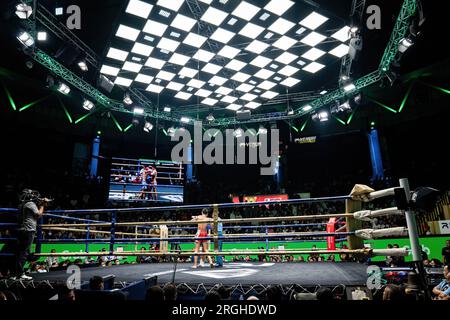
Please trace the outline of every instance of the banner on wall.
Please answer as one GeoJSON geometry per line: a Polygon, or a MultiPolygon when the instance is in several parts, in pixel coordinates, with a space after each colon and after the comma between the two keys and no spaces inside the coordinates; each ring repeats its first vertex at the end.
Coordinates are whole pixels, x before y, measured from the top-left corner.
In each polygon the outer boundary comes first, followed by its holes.
{"type": "Polygon", "coordinates": [[[439,226],[440,234],[450,234],[450,220],[442,220],[444,221],[439,221],[439,226]]]}
{"type": "Polygon", "coordinates": [[[289,199],[288,195],[284,194],[279,194],[281,195],[267,195],[247,196],[243,196],[241,200],[240,197],[233,197],[232,201],[234,202],[232,203],[248,202],[250,203],[255,202],[259,202],[280,201],[287,200],[289,199]]]}

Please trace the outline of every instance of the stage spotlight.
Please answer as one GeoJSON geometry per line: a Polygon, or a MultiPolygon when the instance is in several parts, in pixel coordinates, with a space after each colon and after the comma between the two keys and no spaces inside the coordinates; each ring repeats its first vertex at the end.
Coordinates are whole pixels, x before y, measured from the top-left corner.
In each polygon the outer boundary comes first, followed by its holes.
{"type": "Polygon", "coordinates": [[[32,69],[34,66],[34,65],[33,61],[29,60],[25,62],[25,64],[28,69],[32,69]]]}
{"type": "Polygon", "coordinates": [[[351,109],[350,103],[351,102],[347,101],[343,103],[337,103],[336,106],[332,107],[331,110],[331,114],[336,114],[346,112],[351,112],[352,108],[351,109]]]}
{"type": "Polygon", "coordinates": [[[171,112],[171,108],[167,106],[165,107],[164,107],[163,111],[167,113],[170,113],[171,112]]]}
{"type": "Polygon", "coordinates": [[[68,86],[64,83],[60,82],[57,90],[65,95],[68,95],[69,94],[71,90],[69,86],[68,86]]]}
{"type": "Polygon", "coordinates": [[[258,133],[260,135],[266,135],[268,132],[267,128],[266,128],[261,125],[259,128],[258,133]]]}
{"type": "Polygon", "coordinates": [[[315,121],[325,122],[329,120],[329,116],[328,112],[324,111],[320,111],[322,112],[317,113],[312,116],[312,119],[315,121]]]}
{"type": "Polygon", "coordinates": [[[78,62],[78,65],[81,70],[85,72],[88,71],[88,66],[85,60],[82,60],[78,62]]]}
{"type": "Polygon", "coordinates": [[[169,127],[171,128],[168,128],[167,132],[168,136],[173,137],[175,135],[176,131],[177,130],[173,127],[169,127]]]}
{"type": "Polygon", "coordinates": [[[153,124],[149,123],[151,122],[146,121],[144,125],[144,129],[143,130],[148,133],[153,129],[153,124]]]}
{"type": "Polygon", "coordinates": [[[41,31],[42,32],[38,32],[37,35],[37,40],[40,41],[46,41],[47,39],[47,32],[41,31]]]}
{"type": "Polygon", "coordinates": [[[93,109],[94,107],[94,103],[92,101],[85,99],[83,103],[83,107],[84,109],[89,111],[93,109]]]}
{"type": "Polygon", "coordinates": [[[320,95],[324,95],[328,93],[328,91],[326,90],[324,90],[320,92],[320,95]]]}
{"type": "Polygon", "coordinates": [[[186,117],[181,117],[180,122],[184,123],[188,123],[192,120],[190,118],[186,117]]]}
{"type": "Polygon", "coordinates": [[[306,105],[301,109],[305,112],[312,110],[312,106],[310,105],[306,105]]]}
{"type": "Polygon", "coordinates": [[[21,32],[17,37],[18,40],[25,46],[29,47],[33,46],[35,42],[33,38],[29,33],[25,32],[21,32]]]}
{"type": "Polygon", "coordinates": [[[350,92],[356,89],[356,86],[352,83],[346,83],[348,84],[344,84],[343,88],[345,92],[350,92]]]}
{"type": "Polygon", "coordinates": [[[234,131],[234,135],[237,139],[238,138],[242,137],[244,133],[242,129],[240,128],[239,128],[234,131]]]}
{"type": "Polygon", "coordinates": [[[399,42],[399,46],[398,49],[400,53],[402,53],[406,52],[413,44],[413,40],[410,38],[404,38],[399,42]]]}
{"type": "Polygon", "coordinates": [[[294,115],[294,111],[290,106],[287,110],[287,115],[294,115]]]}
{"type": "Polygon", "coordinates": [[[140,107],[136,107],[133,109],[133,113],[136,115],[143,115],[145,112],[146,111],[142,108],[140,107]]]}
{"type": "Polygon", "coordinates": [[[32,7],[23,3],[20,3],[16,5],[16,9],[15,14],[21,19],[27,19],[32,15],[33,11],[32,7]]]}
{"type": "Polygon", "coordinates": [[[350,32],[353,34],[356,34],[359,30],[358,26],[353,26],[350,28],[350,32]]]}
{"type": "Polygon", "coordinates": [[[215,121],[215,118],[213,114],[211,112],[206,118],[206,119],[208,122],[212,122],[215,121]]]}
{"type": "Polygon", "coordinates": [[[128,93],[127,92],[124,96],[123,102],[125,103],[123,104],[129,105],[133,104],[133,101],[128,93]]]}

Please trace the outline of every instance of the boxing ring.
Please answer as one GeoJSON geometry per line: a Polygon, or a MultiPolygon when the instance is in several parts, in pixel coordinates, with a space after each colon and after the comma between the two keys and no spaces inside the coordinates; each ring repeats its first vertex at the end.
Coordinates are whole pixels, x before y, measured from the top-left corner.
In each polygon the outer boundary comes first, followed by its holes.
{"type": "MultiPolygon", "coordinates": [[[[152,257],[162,259],[163,263],[125,264],[100,268],[89,267],[81,269],[82,282],[95,275],[105,276],[113,274],[117,281],[130,282],[156,276],[160,284],[168,282],[213,285],[218,283],[251,285],[258,284],[291,284],[312,286],[351,285],[364,286],[367,280],[367,262],[369,258],[379,256],[408,256],[408,249],[375,249],[364,246],[364,240],[407,235],[412,226],[380,229],[362,229],[362,223],[378,217],[407,214],[396,207],[377,210],[361,210],[363,202],[370,202],[379,198],[397,196],[399,191],[406,193],[404,187],[375,191],[364,185],[356,185],[350,195],[331,197],[248,203],[233,203],[118,209],[62,210],[48,211],[41,219],[37,235],[35,256],[40,258],[49,257],[81,258],[96,257],[152,257]],[[261,206],[270,206],[276,208],[280,206],[330,202],[345,202],[345,212],[334,214],[314,214],[286,216],[220,219],[220,211],[232,208],[257,208],[261,206]],[[264,257],[316,255],[351,256],[356,262],[323,262],[301,263],[249,262],[226,262],[222,268],[207,268],[191,269],[192,263],[178,263],[178,259],[196,256],[226,257],[233,256],[264,257]],[[212,219],[207,222],[189,220],[131,221],[121,222],[121,214],[131,219],[145,213],[160,212],[191,213],[195,215],[203,208],[212,209],[212,219]],[[288,242],[315,241],[328,245],[325,250],[313,248],[291,250],[283,247],[270,248],[273,242],[288,242]],[[81,252],[42,252],[42,244],[84,244],[86,249],[81,252]],[[195,231],[199,223],[211,224],[211,235],[206,238],[197,238],[193,235],[170,234],[169,230],[195,231]],[[198,252],[180,249],[179,244],[192,243],[196,240],[210,240],[211,252],[198,252]],[[50,231],[64,231],[82,235],[77,239],[47,239],[44,234],[50,231]],[[265,243],[264,248],[252,249],[233,249],[233,244],[252,243],[265,243]],[[101,251],[89,251],[89,245],[96,243],[106,244],[109,249],[101,251]],[[137,250],[139,245],[159,244],[158,250],[137,250]],[[219,233],[219,224],[223,225],[223,231],[244,230],[251,233],[219,233]],[[301,231],[306,227],[326,228],[322,231],[301,231]],[[275,232],[286,227],[298,230],[293,232],[275,232]],[[94,215],[102,216],[102,220],[94,220],[83,217],[94,215]],[[134,246],[134,250],[122,250],[125,245],[134,246]],[[48,223],[48,219],[64,221],[60,223],[48,223]],[[92,238],[97,234],[105,238],[92,238]],[[156,229],[160,235],[151,234],[156,229]],[[221,249],[225,243],[229,247],[221,249]]],[[[65,282],[70,275],[63,270],[34,274],[34,281],[65,282]]],[[[1,214],[15,213],[15,209],[0,209],[1,214]]],[[[11,224],[0,224],[0,228],[11,227],[11,224]]],[[[13,237],[1,241],[15,241],[13,237]]]]}

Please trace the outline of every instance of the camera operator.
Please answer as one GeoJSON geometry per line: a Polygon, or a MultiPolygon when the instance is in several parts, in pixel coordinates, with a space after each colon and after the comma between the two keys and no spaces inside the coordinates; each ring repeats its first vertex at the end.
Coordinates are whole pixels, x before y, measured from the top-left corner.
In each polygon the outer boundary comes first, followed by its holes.
{"type": "Polygon", "coordinates": [[[36,232],[38,220],[43,214],[45,205],[52,201],[46,198],[41,198],[39,192],[27,189],[25,189],[22,193],[20,197],[21,202],[18,209],[17,247],[15,254],[16,263],[15,264],[15,274],[13,278],[15,279],[19,278],[23,280],[32,280],[32,278],[24,274],[24,266],[28,256],[31,247],[33,243],[36,232]]]}

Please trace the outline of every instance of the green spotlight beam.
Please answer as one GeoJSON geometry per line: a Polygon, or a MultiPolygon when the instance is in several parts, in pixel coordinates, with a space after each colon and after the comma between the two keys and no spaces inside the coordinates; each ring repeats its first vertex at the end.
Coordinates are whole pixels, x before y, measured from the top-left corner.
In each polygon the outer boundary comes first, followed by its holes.
{"type": "Polygon", "coordinates": [[[368,97],[369,100],[382,107],[391,112],[396,114],[398,113],[397,110],[394,109],[376,100],[372,98],[368,97]]]}
{"type": "Polygon", "coordinates": [[[9,91],[5,85],[3,85],[3,87],[8,98],[10,104],[13,110],[16,111],[17,109],[16,105],[13,98],[12,97],[12,96],[9,91]]]}
{"type": "Polygon", "coordinates": [[[302,126],[300,131],[303,132],[307,125],[310,120],[310,118],[309,116],[302,126]]]}
{"type": "Polygon", "coordinates": [[[448,90],[444,88],[437,86],[426,83],[424,83],[424,84],[437,90],[444,93],[449,94],[450,94],[450,90],[448,90]]]}
{"type": "Polygon", "coordinates": [[[414,82],[412,82],[407,91],[402,101],[402,102],[398,111],[398,113],[401,113],[404,108],[409,97],[411,93],[412,89],[414,85],[414,82]]]}
{"type": "Polygon", "coordinates": [[[115,124],[117,128],[118,128],[120,132],[123,132],[123,129],[114,115],[111,112],[111,118],[115,124]]]}
{"type": "Polygon", "coordinates": [[[133,127],[133,124],[132,123],[124,129],[123,132],[127,132],[129,130],[133,127]]]}
{"type": "Polygon", "coordinates": [[[78,124],[83,121],[87,118],[93,114],[91,113],[89,113],[81,117],[75,121],[75,124],[78,124]]]}
{"type": "Polygon", "coordinates": [[[164,129],[162,129],[162,130],[167,137],[168,135],[168,134],[166,130],[164,129]]]}
{"type": "Polygon", "coordinates": [[[345,126],[346,124],[346,122],[339,118],[333,115],[333,118],[343,125],[345,126]]]}
{"type": "Polygon", "coordinates": [[[356,112],[356,110],[354,110],[351,114],[347,120],[346,124],[349,125],[351,123],[356,112]]]}
{"type": "Polygon", "coordinates": [[[66,115],[66,116],[71,124],[73,123],[73,120],[69,112],[64,104],[60,98],[58,96],[58,100],[60,105],[64,111],[66,115]]]}
{"type": "Polygon", "coordinates": [[[46,97],[41,98],[26,105],[20,108],[19,111],[20,112],[24,111],[38,104],[48,98],[50,96],[46,96],[46,97]]]}

